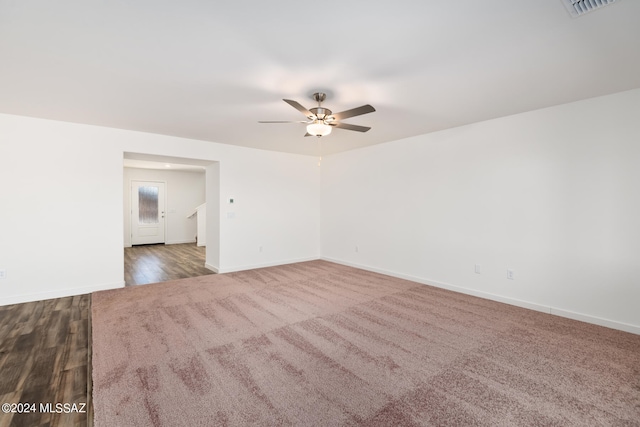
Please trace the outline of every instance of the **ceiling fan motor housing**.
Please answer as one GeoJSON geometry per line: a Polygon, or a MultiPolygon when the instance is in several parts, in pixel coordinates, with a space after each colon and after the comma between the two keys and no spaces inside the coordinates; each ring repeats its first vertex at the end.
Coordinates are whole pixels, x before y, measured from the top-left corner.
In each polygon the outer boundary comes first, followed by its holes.
{"type": "Polygon", "coordinates": [[[316,116],[318,120],[323,120],[325,119],[332,114],[332,111],[323,107],[315,107],[308,110],[316,116]]]}

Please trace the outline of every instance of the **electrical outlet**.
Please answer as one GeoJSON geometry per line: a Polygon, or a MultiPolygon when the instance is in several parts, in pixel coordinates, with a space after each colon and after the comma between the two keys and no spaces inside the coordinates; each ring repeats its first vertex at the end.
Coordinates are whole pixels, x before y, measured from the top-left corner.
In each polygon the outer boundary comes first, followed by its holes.
{"type": "Polygon", "coordinates": [[[507,279],[512,280],[516,279],[515,278],[515,274],[514,270],[510,269],[507,269],[507,279]]]}
{"type": "Polygon", "coordinates": [[[259,252],[263,252],[263,246],[259,246],[259,252]]]}
{"type": "Polygon", "coordinates": [[[2,269],[0,269],[0,279],[6,279],[6,270],[2,269]]]}
{"type": "Polygon", "coordinates": [[[481,272],[481,265],[479,264],[475,264],[475,272],[476,274],[480,274],[481,272]]]}
{"type": "Polygon", "coordinates": [[[355,252],[359,252],[359,247],[357,246],[355,246],[355,252]]]}

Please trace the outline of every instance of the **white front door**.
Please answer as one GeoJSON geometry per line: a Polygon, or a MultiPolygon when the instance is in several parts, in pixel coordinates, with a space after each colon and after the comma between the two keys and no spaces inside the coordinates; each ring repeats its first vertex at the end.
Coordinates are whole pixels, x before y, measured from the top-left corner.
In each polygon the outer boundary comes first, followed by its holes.
{"type": "Polygon", "coordinates": [[[165,182],[132,181],[131,190],[131,245],[165,243],[165,182]]]}

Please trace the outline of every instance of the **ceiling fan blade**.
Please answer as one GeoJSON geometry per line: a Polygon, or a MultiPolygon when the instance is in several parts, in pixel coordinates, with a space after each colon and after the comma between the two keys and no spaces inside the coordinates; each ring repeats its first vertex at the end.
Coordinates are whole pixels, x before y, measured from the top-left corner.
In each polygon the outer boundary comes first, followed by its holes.
{"type": "Polygon", "coordinates": [[[340,120],[361,115],[377,111],[371,105],[367,104],[360,107],[355,108],[341,112],[330,115],[336,118],[336,120],[340,120]]]}
{"type": "Polygon", "coordinates": [[[258,121],[258,123],[310,123],[307,121],[258,121]]]}
{"type": "Polygon", "coordinates": [[[297,102],[293,100],[283,99],[283,101],[284,101],[290,105],[295,108],[307,117],[310,118],[314,118],[315,120],[315,115],[308,110],[300,104],[297,102]]]}
{"type": "Polygon", "coordinates": [[[366,132],[372,128],[368,127],[355,125],[344,123],[336,123],[334,124],[330,123],[330,126],[347,130],[362,132],[366,132]]]}

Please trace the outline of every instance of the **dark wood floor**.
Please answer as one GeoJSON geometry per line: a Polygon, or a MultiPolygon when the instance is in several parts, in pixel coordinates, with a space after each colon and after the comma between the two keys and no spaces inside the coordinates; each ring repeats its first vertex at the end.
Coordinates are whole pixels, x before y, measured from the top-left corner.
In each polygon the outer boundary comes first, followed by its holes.
{"type": "MultiPolygon", "coordinates": [[[[35,404],[35,412],[23,413],[0,412],[0,427],[11,426],[86,426],[91,416],[91,404],[89,380],[89,345],[89,313],[90,295],[75,296],[0,307],[0,404],[15,404],[24,403],[35,404]],[[56,403],[70,404],[68,411],[61,407],[62,412],[72,412],[74,403],[78,412],[65,413],[56,413],[56,403]],[[52,406],[47,408],[49,402],[52,406]]],[[[12,409],[22,411],[19,406],[12,409]]]]}
{"type": "MultiPolygon", "coordinates": [[[[0,404],[36,403],[37,412],[23,413],[5,413],[0,410],[0,427],[42,427],[91,426],[93,421],[91,394],[91,347],[90,294],[4,306],[0,306],[0,404]],[[76,404],[76,409],[83,407],[84,412],[56,413],[55,403],[76,404]],[[51,410],[46,412],[46,403],[53,403],[51,410]]],[[[194,244],[139,246],[125,249],[125,280],[127,285],[136,285],[204,275],[213,273],[204,267],[205,249],[194,244]]]]}
{"type": "Polygon", "coordinates": [[[194,243],[187,244],[162,245],[146,245],[129,247],[124,249],[125,269],[125,282],[127,286],[160,282],[191,277],[195,277],[215,273],[205,267],[205,247],[199,247],[194,243]]]}

